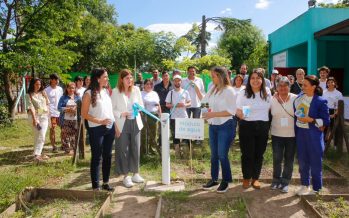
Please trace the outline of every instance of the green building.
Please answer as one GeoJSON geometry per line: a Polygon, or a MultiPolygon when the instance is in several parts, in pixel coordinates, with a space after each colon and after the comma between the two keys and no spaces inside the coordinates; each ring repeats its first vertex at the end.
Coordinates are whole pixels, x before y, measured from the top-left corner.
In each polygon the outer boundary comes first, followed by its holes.
{"type": "Polygon", "coordinates": [[[349,8],[310,8],[309,10],[270,34],[268,38],[270,44],[269,57],[269,71],[276,67],[282,75],[293,74],[297,68],[303,68],[308,74],[317,75],[317,68],[324,65],[328,66],[331,70],[330,76],[334,76],[339,83],[339,89],[345,95],[349,96],[349,8]]]}

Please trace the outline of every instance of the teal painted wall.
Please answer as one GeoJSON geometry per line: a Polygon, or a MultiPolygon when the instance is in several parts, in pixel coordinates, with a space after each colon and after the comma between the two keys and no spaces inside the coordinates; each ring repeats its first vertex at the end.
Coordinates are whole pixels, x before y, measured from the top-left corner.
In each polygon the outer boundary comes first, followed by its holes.
{"type": "Polygon", "coordinates": [[[305,43],[298,46],[290,48],[287,52],[287,66],[290,67],[307,67],[307,43],[305,43]]]}
{"type": "Polygon", "coordinates": [[[346,48],[345,51],[345,68],[344,85],[344,95],[349,96],[349,60],[348,62],[349,58],[349,44],[347,41],[345,48],[346,48]]]}
{"type": "MultiPolygon", "coordinates": [[[[296,47],[301,44],[307,43],[307,66],[309,74],[315,74],[318,66],[325,61],[325,57],[322,53],[318,58],[318,49],[324,50],[325,45],[321,42],[314,39],[314,33],[344,20],[349,19],[349,8],[338,9],[334,8],[312,8],[277,30],[270,34],[269,33],[268,39],[270,43],[270,58],[272,58],[274,54],[287,50],[292,52],[290,48],[296,47]]],[[[296,63],[300,60],[293,60],[292,57],[288,57],[288,63],[296,63]]],[[[270,61],[269,70],[273,69],[272,61],[271,63],[270,61]]]]}
{"type": "Polygon", "coordinates": [[[349,19],[349,8],[335,9],[337,8],[311,8],[309,10],[275,31],[273,33],[269,34],[268,38],[271,43],[271,54],[274,54],[295,46],[305,42],[307,42],[311,39],[314,39],[314,33],[337,23],[344,20],[349,19]]]}

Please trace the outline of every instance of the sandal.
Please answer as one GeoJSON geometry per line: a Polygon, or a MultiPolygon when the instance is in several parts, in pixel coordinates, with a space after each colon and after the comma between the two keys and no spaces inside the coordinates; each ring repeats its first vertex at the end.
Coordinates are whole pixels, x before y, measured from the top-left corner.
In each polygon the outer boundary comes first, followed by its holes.
{"type": "Polygon", "coordinates": [[[40,155],[35,155],[34,160],[34,161],[39,162],[45,161],[43,159],[40,155]]]}
{"type": "Polygon", "coordinates": [[[41,157],[43,160],[47,160],[51,158],[50,157],[46,155],[41,155],[41,157]]]}

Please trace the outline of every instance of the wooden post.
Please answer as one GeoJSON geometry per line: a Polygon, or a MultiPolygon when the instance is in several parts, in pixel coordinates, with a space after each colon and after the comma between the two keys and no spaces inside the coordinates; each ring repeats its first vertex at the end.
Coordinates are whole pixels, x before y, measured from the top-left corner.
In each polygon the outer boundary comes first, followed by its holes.
{"type": "Polygon", "coordinates": [[[337,148],[338,153],[342,154],[343,152],[343,139],[344,139],[348,153],[349,155],[349,145],[348,138],[344,130],[344,102],[345,101],[342,100],[338,101],[338,105],[337,114],[335,119],[333,128],[329,130],[329,134],[327,143],[326,144],[325,151],[326,153],[328,149],[333,138],[334,138],[334,143],[337,148]]]}
{"type": "Polygon", "coordinates": [[[343,101],[339,101],[338,104],[337,114],[336,117],[338,120],[338,125],[337,130],[338,131],[334,132],[334,143],[337,148],[337,152],[341,154],[343,153],[343,137],[345,133],[344,132],[344,103],[343,101]],[[343,123],[342,121],[343,119],[343,123]]]}

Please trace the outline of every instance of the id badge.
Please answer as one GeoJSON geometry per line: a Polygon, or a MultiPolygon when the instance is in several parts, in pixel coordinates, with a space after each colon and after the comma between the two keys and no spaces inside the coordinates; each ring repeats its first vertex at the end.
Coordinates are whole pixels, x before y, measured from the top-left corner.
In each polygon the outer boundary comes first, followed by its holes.
{"type": "Polygon", "coordinates": [[[282,118],[281,117],[280,122],[281,127],[287,127],[289,125],[288,122],[288,118],[282,118]]]}

